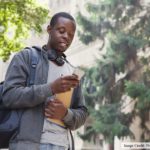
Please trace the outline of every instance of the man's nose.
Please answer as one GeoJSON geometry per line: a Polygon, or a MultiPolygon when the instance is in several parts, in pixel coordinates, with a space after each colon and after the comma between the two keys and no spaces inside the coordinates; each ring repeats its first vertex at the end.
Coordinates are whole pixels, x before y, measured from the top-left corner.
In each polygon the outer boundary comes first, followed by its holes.
{"type": "Polygon", "coordinates": [[[69,38],[68,33],[66,31],[63,35],[63,36],[67,41],[69,38]]]}

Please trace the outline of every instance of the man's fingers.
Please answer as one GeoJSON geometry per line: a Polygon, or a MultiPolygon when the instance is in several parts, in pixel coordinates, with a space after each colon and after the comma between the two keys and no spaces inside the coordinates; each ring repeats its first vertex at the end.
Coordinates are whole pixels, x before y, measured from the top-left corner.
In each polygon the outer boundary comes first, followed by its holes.
{"type": "Polygon", "coordinates": [[[77,86],[79,84],[79,80],[66,80],[62,81],[61,87],[63,88],[61,89],[68,88],[69,88],[77,86]]]}
{"type": "Polygon", "coordinates": [[[51,118],[52,116],[52,115],[46,112],[45,113],[44,115],[48,118],[51,118]]]}
{"type": "Polygon", "coordinates": [[[51,117],[49,118],[53,117],[54,113],[54,111],[49,108],[45,108],[45,116],[47,117],[51,117]]]}
{"type": "Polygon", "coordinates": [[[53,93],[54,94],[64,92],[71,90],[71,88],[72,88],[76,87],[79,83],[78,77],[74,75],[66,75],[68,76],[63,76],[59,78],[52,83],[51,84],[51,89],[53,93]]]}
{"type": "Polygon", "coordinates": [[[69,75],[67,76],[62,76],[61,79],[66,80],[78,80],[78,77],[74,75],[69,75]]]}
{"type": "Polygon", "coordinates": [[[45,108],[45,112],[52,114],[55,112],[54,109],[53,109],[49,107],[50,108],[45,108]]]}

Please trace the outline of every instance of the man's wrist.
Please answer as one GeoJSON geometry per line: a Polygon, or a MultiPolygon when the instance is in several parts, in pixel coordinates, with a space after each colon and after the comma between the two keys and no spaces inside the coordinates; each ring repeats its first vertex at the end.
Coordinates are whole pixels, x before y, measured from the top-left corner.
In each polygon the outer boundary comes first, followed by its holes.
{"type": "Polygon", "coordinates": [[[72,120],[73,116],[73,113],[68,107],[67,112],[63,119],[61,119],[65,122],[69,122],[68,121],[72,120]]]}
{"type": "Polygon", "coordinates": [[[66,107],[66,110],[64,114],[63,119],[68,113],[68,109],[66,107]]]}

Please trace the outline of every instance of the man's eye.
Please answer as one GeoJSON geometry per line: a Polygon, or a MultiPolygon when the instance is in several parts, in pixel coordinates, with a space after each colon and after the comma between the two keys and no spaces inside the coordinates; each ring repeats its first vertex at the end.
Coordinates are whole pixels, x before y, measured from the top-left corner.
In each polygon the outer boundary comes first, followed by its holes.
{"type": "Polygon", "coordinates": [[[59,31],[60,33],[64,33],[66,31],[64,29],[60,29],[59,31]]]}

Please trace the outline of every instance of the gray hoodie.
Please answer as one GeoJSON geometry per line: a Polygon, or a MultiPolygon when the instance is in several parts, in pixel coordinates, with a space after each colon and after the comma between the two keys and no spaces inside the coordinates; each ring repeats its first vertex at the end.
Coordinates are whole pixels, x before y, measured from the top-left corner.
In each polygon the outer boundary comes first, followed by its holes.
{"type": "MultiPolygon", "coordinates": [[[[47,83],[48,72],[49,66],[47,52],[41,49],[37,49],[37,53],[39,54],[39,61],[36,68],[35,81],[33,86],[27,87],[26,84],[30,73],[30,69],[31,57],[29,52],[26,48],[15,55],[12,60],[9,66],[6,74],[3,92],[3,101],[5,106],[9,108],[15,109],[18,111],[23,111],[23,114],[21,118],[19,131],[14,135],[10,142],[9,149],[12,150],[39,150],[39,146],[41,137],[41,133],[43,128],[44,118],[44,103],[46,100],[46,98],[52,95],[50,88],[50,83],[47,83]]],[[[86,119],[88,115],[87,109],[85,106],[85,101],[81,89],[81,85],[74,89],[71,103],[71,107],[69,108],[68,113],[63,120],[67,128],[71,130],[75,130],[84,124],[86,119]]]]}

